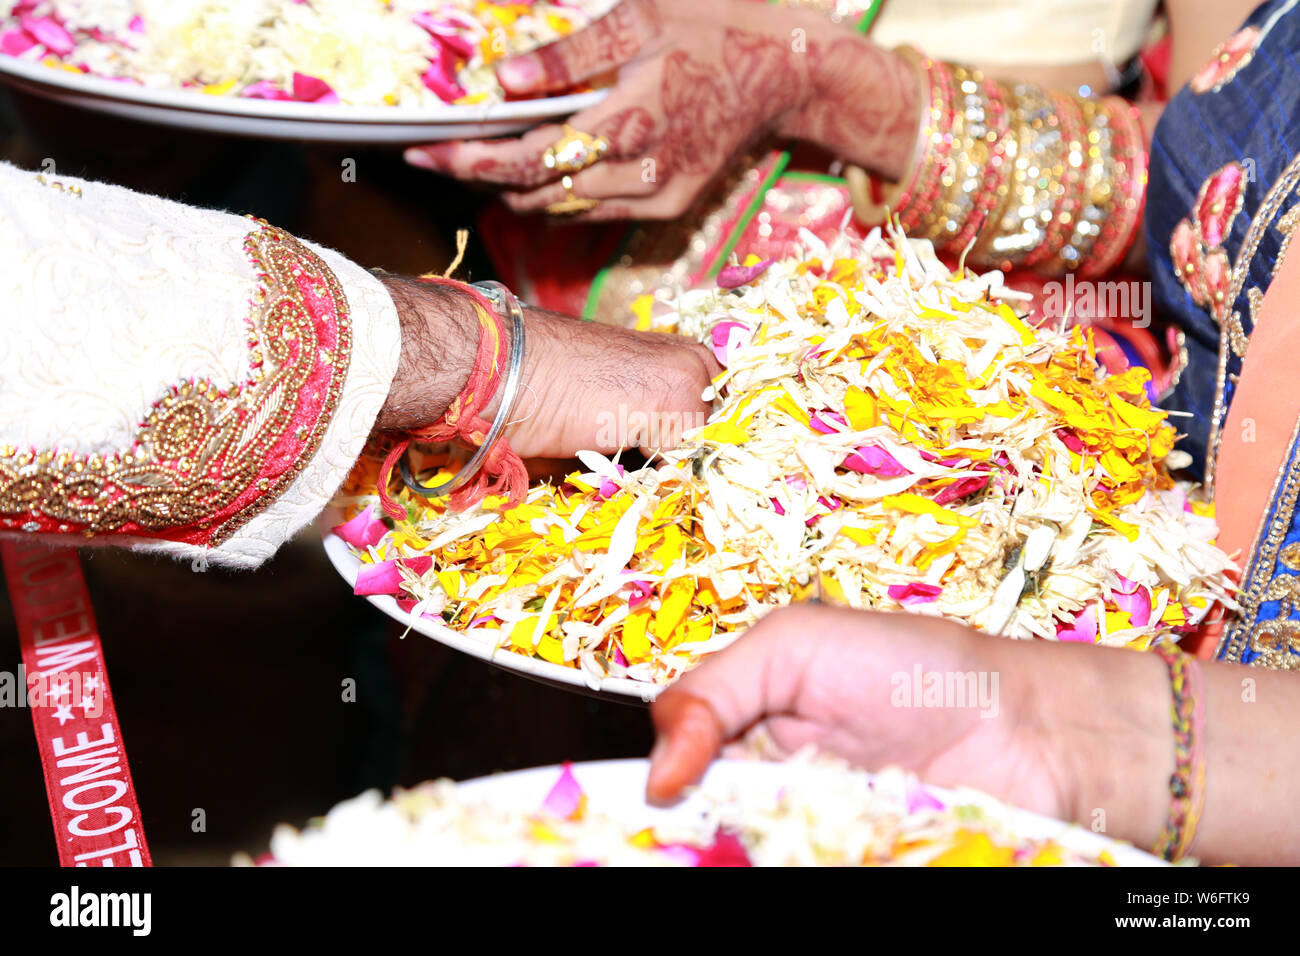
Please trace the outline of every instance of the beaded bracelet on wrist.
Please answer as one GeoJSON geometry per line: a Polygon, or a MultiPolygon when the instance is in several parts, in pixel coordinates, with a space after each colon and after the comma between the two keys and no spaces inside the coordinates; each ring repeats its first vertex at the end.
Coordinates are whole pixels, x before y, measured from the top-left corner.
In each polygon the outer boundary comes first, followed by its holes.
{"type": "Polygon", "coordinates": [[[1152,852],[1172,863],[1187,855],[1194,841],[1204,802],[1205,782],[1205,716],[1201,667],[1196,659],[1174,647],[1158,646],[1153,650],[1166,662],[1172,694],[1171,715],[1175,748],[1175,768],[1169,780],[1171,802],[1167,821],[1152,852]]]}

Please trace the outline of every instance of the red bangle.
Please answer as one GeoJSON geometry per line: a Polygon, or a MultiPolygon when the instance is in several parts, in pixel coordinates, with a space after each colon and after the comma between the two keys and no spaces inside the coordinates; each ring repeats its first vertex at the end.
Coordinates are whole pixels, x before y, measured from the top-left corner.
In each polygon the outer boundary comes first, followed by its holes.
{"type": "MultiPolygon", "coordinates": [[[[507,357],[507,343],[503,320],[489,301],[480,291],[465,283],[435,275],[425,275],[420,280],[434,284],[453,287],[470,298],[474,305],[480,331],[474,366],[462,391],[449,405],[442,418],[430,426],[408,430],[394,445],[381,465],[378,483],[381,504],[388,516],[398,519],[405,516],[405,511],[388,491],[395,466],[412,441],[439,443],[457,440],[476,447],[483,443],[492,425],[479,416],[500,384],[507,357]]],[[[503,437],[496,442],[479,472],[464,486],[451,493],[449,500],[453,509],[460,510],[478,503],[490,494],[507,494],[511,505],[519,503],[527,492],[527,472],[521,460],[503,437]]]]}
{"type": "Polygon", "coordinates": [[[1116,162],[1120,170],[1114,183],[1116,197],[1112,209],[1112,214],[1104,225],[1088,259],[1079,270],[1081,277],[1091,278],[1107,273],[1122,261],[1135,241],[1141,226],[1147,183],[1148,159],[1139,108],[1118,97],[1108,97],[1103,101],[1112,124],[1112,155],[1124,157],[1116,162]]]}

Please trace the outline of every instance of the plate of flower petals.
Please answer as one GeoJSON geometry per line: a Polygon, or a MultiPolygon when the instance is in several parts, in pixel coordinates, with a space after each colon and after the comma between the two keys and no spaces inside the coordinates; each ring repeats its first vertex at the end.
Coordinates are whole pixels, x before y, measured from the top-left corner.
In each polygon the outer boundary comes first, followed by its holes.
{"type": "Polygon", "coordinates": [[[365,562],[357,555],[361,541],[373,538],[383,523],[363,509],[347,520],[345,509],[336,505],[324,511],[318,523],[326,553],[333,566],[357,594],[409,630],[435,640],[447,646],[539,682],[576,692],[621,698],[634,703],[649,703],[662,688],[657,684],[554,663],[543,658],[515,653],[510,646],[501,644],[499,631],[480,626],[489,622],[472,622],[465,628],[449,625],[434,605],[413,599],[404,582],[423,575],[433,565],[420,557],[365,562]]]}
{"type": "Polygon", "coordinates": [[[396,793],[387,801],[375,790],[343,802],[301,830],[285,825],[276,829],[262,865],[299,866],[859,866],[1163,866],[1164,862],[1123,842],[1007,805],[976,791],[933,788],[896,769],[871,775],[830,759],[798,756],[784,763],[719,760],[681,802],[669,807],[648,806],[643,795],[648,767],[646,760],[616,760],[537,768],[455,783],[443,779],[396,793]]]}
{"type": "MultiPolygon", "coordinates": [[[[380,512],[374,464],[363,460],[321,526],[331,558],[353,590],[421,633],[516,670],[569,686],[645,698],[735,639],[770,609],[811,598],[857,608],[947,617],[991,635],[1145,649],[1178,640],[1218,609],[1233,607],[1232,561],[1218,548],[1212,504],[1171,473],[1181,464],[1168,415],[1149,403],[1145,368],[1112,373],[1101,367],[1086,329],[1028,325],[999,274],[952,273],[934,257],[930,243],[876,233],[861,241],[844,236],[829,247],[808,236],[806,252],[781,261],[739,263],[721,272],[717,287],[683,293],[670,313],[643,316],[643,325],[693,337],[711,346],[724,370],[704,396],[714,402],[708,419],[640,468],[588,451],[564,478],[534,485],[514,508],[494,497],[462,511],[391,488],[405,513],[396,521],[380,512]]],[[[452,472],[430,467],[425,482],[444,481],[452,472]]]]}
{"type": "Polygon", "coordinates": [[[66,104],[139,121],[224,134],[334,142],[403,144],[505,135],[585,109],[604,98],[605,90],[582,89],[551,97],[510,99],[495,78],[497,61],[550,42],[586,25],[612,7],[612,0],[521,0],[509,4],[479,0],[184,0],[15,0],[0,3],[0,80],[28,92],[66,104]]]}

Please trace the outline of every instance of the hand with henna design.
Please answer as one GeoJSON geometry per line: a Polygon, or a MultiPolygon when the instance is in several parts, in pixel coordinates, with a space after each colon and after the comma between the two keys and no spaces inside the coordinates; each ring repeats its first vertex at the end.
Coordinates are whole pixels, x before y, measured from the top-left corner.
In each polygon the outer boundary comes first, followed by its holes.
{"type": "MultiPolygon", "coordinates": [[[[603,202],[573,219],[669,219],[683,214],[705,188],[737,155],[765,137],[799,138],[894,179],[905,170],[914,144],[920,91],[912,66],[818,13],[740,0],[622,0],[612,11],[585,29],[538,50],[504,61],[497,72],[502,85],[514,95],[546,95],[617,70],[617,83],[603,102],[570,118],[570,126],[610,142],[602,161],[572,175],[574,194],[603,202]]],[[[558,172],[543,165],[544,152],[563,135],[562,127],[551,123],[512,140],[450,142],[408,149],[407,161],[457,178],[502,186],[504,202],[519,212],[539,211],[567,197],[558,172]]]]}

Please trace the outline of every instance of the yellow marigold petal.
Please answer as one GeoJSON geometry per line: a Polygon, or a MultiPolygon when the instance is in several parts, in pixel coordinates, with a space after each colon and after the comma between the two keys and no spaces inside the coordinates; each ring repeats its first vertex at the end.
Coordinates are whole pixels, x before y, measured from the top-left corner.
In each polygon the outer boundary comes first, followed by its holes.
{"type": "Polygon", "coordinates": [[[1029,864],[1034,867],[1049,866],[1059,866],[1063,864],[1064,860],[1059,848],[1054,844],[1049,843],[1040,848],[1029,864]]]}
{"type": "Polygon", "coordinates": [[[1029,329],[1009,305],[1003,303],[997,308],[998,315],[1020,335],[1022,345],[1033,345],[1036,340],[1033,330],[1029,329]]]}
{"type": "Polygon", "coordinates": [[[223,82],[205,85],[201,88],[201,92],[208,95],[219,96],[227,95],[238,83],[238,79],[231,79],[223,82]]]}
{"type": "Polygon", "coordinates": [[[547,633],[541,638],[536,648],[537,655],[543,659],[553,664],[562,665],[566,663],[561,639],[553,634],[547,633]]]}
{"type": "Polygon", "coordinates": [[[927,865],[933,867],[1009,866],[1014,860],[1014,848],[995,846],[986,833],[963,830],[958,833],[953,846],[930,861],[927,865]]]}
{"type": "Polygon", "coordinates": [[[823,593],[829,597],[837,604],[847,604],[848,602],[844,591],[837,578],[830,574],[822,572],[819,577],[821,586],[823,593]]]}
{"type": "Polygon", "coordinates": [[[1089,513],[1096,519],[1120,532],[1130,541],[1135,541],[1139,535],[1139,530],[1136,526],[1123,521],[1110,514],[1098,509],[1088,508],[1089,513]]]}
{"type": "Polygon", "coordinates": [[[461,588],[462,576],[459,571],[441,571],[436,573],[436,577],[449,598],[455,599],[459,596],[461,588]]]}
{"type": "Polygon", "coordinates": [[[855,386],[849,388],[844,399],[846,416],[852,428],[858,431],[873,427],[880,423],[880,414],[878,404],[874,396],[866,391],[855,386]]]}
{"type": "Polygon", "coordinates": [[[698,441],[719,444],[741,444],[749,440],[750,434],[744,429],[725,421],[707,425],[693,436],[698,441]]]}
{"type": "Polygon", "coordinates": [[[927,545],[921,549],[914,562],[915,567],[922,572],[927,571],[933,562],[938,558],[954,551],[965,537],[966,529],[962,528],[944,541],[927,545]]]}
{"type": "Polygon", "coordinates": [[[540,637],[535,644],[540,616],[535,614],[526,616],[515,623],[512,628],[509,641],[513,649],[529,654],[539,649],[539,645],[545,640],[548,633],[558,628],[558,615],[551,615],[540,637]]]}
{"type": "Polygon", "coordinates": [[[672,581],[662,598],[660,607],[655,616],[651,631],[662,642],[667,642],[682,624],[695,593],[696,587],[694,579],[683,577],[672,581]]]}
{"type": "Polygon", "coordinates": [[[637,296],[632,302],[630,308],[635,320],[635,329],[639,331],[646,331],[651,328],[652,312],[654,301],[654,296],[647,294],[637,296]]]}
{"type": "Polygon", "coordinates": [[[787,390],[782,390],[782,394],[773,402],[773,406],[807,427],[810,425],[811,418],[809,414],[790,394],[787,390]]]}
{"type": "Polygon", "coordinates": [[[1171,600],[1166,607],[1160,619],[1162,623],[1178,626],[1184,625],[1188,622],[1186,616],[1183,606],[1178,602],[1171,600]]]}
{"type": "Polygon", "coordinates": [[[561,842],[561,838],[553,828],[539,821],[529,821],[529,834],[532,839],[542,843],[556,843],[561,842]]]}
{"type": "Polygon", "coordinates": [[[676,634],[665,644],[665,649],[671,650],[679,646],[706,641],[713,635],[713,621],[709,618],[701,618],[688,622],[677,630],[676,634]]]}
{"type": "Polygon", "coordinates": [[[976,519],[958,514],[928,499],[913,493],[904,493],[885,497],[881,502],[882,506],[910,513],[931,515],[939,523],[965,528],[977,525],[976,519]]]}
{"type": "Polygon", "coordinates": [[[530,655],[534,652],[533,635],[536,628],[538,615],[529,615],[519,620],[512,626],[509,641],[511,648],[516,651],[530,655]]]}
{"type": "Polygon", "coordinates": [[[654,559],[660,566],[661,570],[665,571],[682,556],[684,543],[683,536],[678,526],[674,524],[664,529],[664,537],[663,544],[654,551],[654,559]]]}
{"type": "Polygon", "coordinates": [[[1132,428],[1138,429],[1144,432],[1153,433],[1164,423],[1166,415],[1162,412],[1154,409],[1140,407],[1112,394],[1110,398],[1110,405],[1124,424],[1132,428]]]}
{"type": "Polygon", "coordinates": [[[565,36],[573,31],[573,25],[571,21],[563,17],[548,12],[545,17],[546,21],[551,28],[561,36],[565,36]]]}
{"type": "Polygon", "coordinates": [[[652,615],[648,607],[642,606],[628,614],[623,624],[620,643],[624,655],[632,665],[648,659],[651,653],[652,645],[646,633],[652,615]]]}
{"type": "Polygon", "coordinates": [[[1130,614],[1124,611],[1107,609],[1105,613],[1106,627],[1107,633],[1112,632],[1131,629],[1133,625],[1130,614]]]}
{"type": "Polygon", "coordinates": [[[845,526],[840,529],[840,533],[851,540],[859,544],[866,545],[871,545],[875,544],[879,534],[879,529],[865,529],[845,526]]]}

